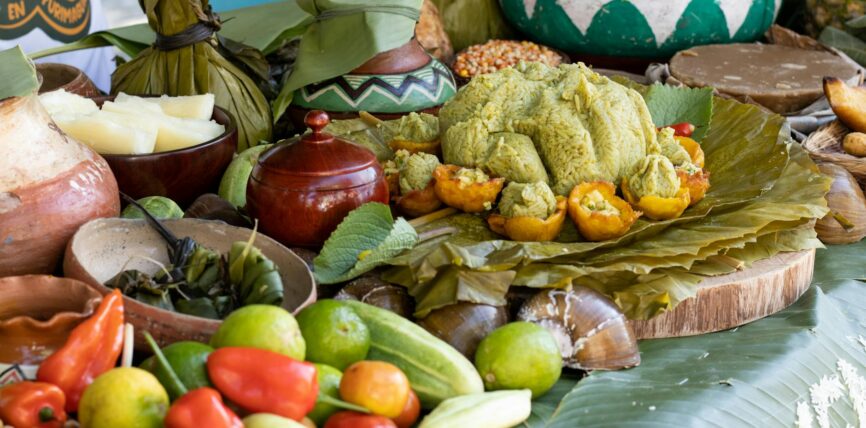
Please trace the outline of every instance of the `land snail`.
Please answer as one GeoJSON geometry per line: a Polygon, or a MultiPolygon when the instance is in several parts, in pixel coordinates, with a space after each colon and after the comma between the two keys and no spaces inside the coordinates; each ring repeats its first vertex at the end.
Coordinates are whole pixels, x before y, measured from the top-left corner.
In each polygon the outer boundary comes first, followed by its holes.
{"type": "Polygon", "coordinates": [[[412,298],[404,287],[393,285],[383,281],[376,275],[365,275],[349,283],[334,296],[334,300],[355,300],[388,310],[409,319],[414,311],[414,303],[412,298]]]}
{"type": "Polygon", "coordinates": [[[600,293],[588,288],[577,286],[569,289],[548,289],[538,293],[524,304],[518,314],[518,319],[535,323],[547,329],[554,335],[560,347],[565,367],[586,370],[615,370],[640,365],[640,357],[636,337],[627,319],[614,303],[600,293]]]}
{"type": "Polygon", "coordinates": [[[509,322],[508,312],[505,306],[495,306],[465,302],[459,302],[433,311],[417,323],[434,335],[448,343],[468,358],[472,359],[480,341],[497,328],[509,322]]]}

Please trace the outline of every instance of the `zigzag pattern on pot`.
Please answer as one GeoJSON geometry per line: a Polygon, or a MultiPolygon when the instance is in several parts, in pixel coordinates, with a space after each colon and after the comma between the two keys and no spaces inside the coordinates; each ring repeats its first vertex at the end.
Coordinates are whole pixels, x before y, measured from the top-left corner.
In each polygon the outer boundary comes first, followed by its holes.
{"type": "MultiPolygon", "coordinates": [[[[655,38],[657,46],[662,46],[675,31],[677,23],[692,0],[629,0],[631,4],[641,12],[650,26],[655,38]]],[[[585,34],[599,11],[613,0],[556,0],[556,4],[563,9],[577,29],[583,34],[585,34]]],[[[718,6],[725,16],[729,33],[729,37],[733,38],[744,22],[749,12],[749,7],[744,7],[743,0],[715,0],[718,6]]],[[[535,8],[538,0],[523,0],[524,8],[527,17],[531,19],[535,12],[535,8]]],[[[778,12],[783,0],[774,0],[776,15],[778,12]]]]}
{"type": "Polygon", "coordinates": [[[332,92],[353,108],[358,107],[369,97],[375,93],[388,99],[397,105],[402,104],[415,93],[421,94],[432,102],[437,102],[441,98],[443,91],[449,88],[456,92],[456,86],[450,73],[446,67],[437,61],[431,61],[428,65],[410,74],[380,75],[346,75],[315,84],[302,88],[301,93],[304,102],[311,103],[328,92],[332,92]]]}

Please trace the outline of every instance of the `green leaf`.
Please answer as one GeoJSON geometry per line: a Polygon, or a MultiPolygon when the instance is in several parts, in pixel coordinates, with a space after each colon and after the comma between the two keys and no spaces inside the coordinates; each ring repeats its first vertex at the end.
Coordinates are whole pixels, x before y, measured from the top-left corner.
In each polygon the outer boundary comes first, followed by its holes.
{"type": "Polygon", "coordinates": [[[413,247],[418,240],[418,234],[410,224],[400,217],[394,222],[389,206],[379,203],[367,203],[349,213],[327,240],[320,253],[314,260],[314,274],[318,283],[329,284],[347,281],[386,263],[391,259],[405,250],[413,247]]]}
{"type": "Polygon", "coordinates": [[[644,95],[649,111],[656,126],[661,127],[685,122],[690,123],[696,127],[691,138],[701,141],[708,131],[713,111],[713,88],[680,88],[658,84],[653,84],[644,95]]]}
{"type": "Polygon", "coordinates": [[[846,22],[845,25],[850,28],[858,29],[862,29],[866,28],[866,15],[862,16],[860,16],[852,19],[846,22]]]}
{"type": "Polygon", "coordinates": [[[840,245],[832,246],[824,250],[819,250],[816,254],[816,266],[813,279],[814,283],[821,284],[837,280],[866,280],[866,239],[857,243],[846,245],[840,245]]]}
{"type": "Polygon", "coordinates": [[[846,54],[859,64],[866,65],[866,43],[854,36],[842,30],[832,27],[826,27],[819,37],[819,41],[822,43],[840,50],[846,54]]]}
{"type": "MultiPolygon", "coordinates": [[[[837,376],[844,386],[847,375],[840,372],[840,366],[851,365],[859,378],[866,376],[866,352],[861,341],[866,310],[862,297],[865,284],[853,281],[837,281],[810,288],[801,299],[789,308],[772,316],[732,330],[692,337],[644,341],[640,343],[642,364],[632,369],[614,372],[594,372],[578,383],[563,399],[554,412],[548,411],[553,404],[544,397],[536,402],[534,412],[540,414],[526,424],[530,427],[602,427],[612,425],[634,427],[681,426],[740,426],[785,427],[796,426],[798,402],[808,407],[812,400],[809,389],[823,378],[837,376]]],[[[856,426],[858,422],[852,404],[850,389],[842,386],[842,398],[829,407],[829,426],[856,426]]],[[[567,379],[553,389],[560,392],[573,381],[567,379]]]]}
{"type": "Polygon", "coordinates": [[[0,76],[4,76],[0,85],[0,100],[12,97],[19,97],[31,95],[37,91],[39,84],[35,68],[33,64],[24,54],[19,45],[8,50],[0,51],[0,76]]]}

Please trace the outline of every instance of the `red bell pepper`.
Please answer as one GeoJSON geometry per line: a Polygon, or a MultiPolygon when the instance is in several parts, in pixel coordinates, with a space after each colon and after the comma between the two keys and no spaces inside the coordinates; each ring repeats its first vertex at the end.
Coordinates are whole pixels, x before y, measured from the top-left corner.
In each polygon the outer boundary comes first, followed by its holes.
{"type": "Polygon", "coordinates": [[[38,382],[21,382],[3,386],[0,390],[0,418],[5,424],[18,428],[59,428],[65,425],[67,417],[64,407],[66,399],[62,390],[55,385],[38,382]]]}
{"type": "Polygon", "coordinates": [[[64,345],[42,362],[37,373],[37,380],[56,385],[65,393],[66,399],[66,412],[77,412],[80,399],[84,391],[98,376],[114,367],[122,350],[123,340],[124,316],[123,297],[119,290],[115,290],[106,295],[93,315],[73,329],[64,345]]]}
{"type": "Polygon", "coordinates": [[[281,354],[265,350],[252,348],[227,347],[218,349],[209,355],[207,362],[208,374],[213,384],[225,397],[245,410],[252,413],[271,413],[299,421],[312,410],[317,400],[318,392],[317,370],[313,364],[296,360],[281,354]]]}
{"type": "Polygon", "coordinates": [[[685,122],[679,123],[658,128],[660,130],[668,127],[674,129],[674,136],[690,137],[693,133],[696,128],[693,124],[685,122]]]}
{"type": "Polygon", "coordinates": [[[204,387],[189,392],[174,402],[168,411],[164,420],[164,428],[244,428],[241,420],[235,413],[225,406],[219,392],[212,388],[204,387]]]}
{"type": "Polygon", "coordinates": [[[397,428],[395,422],[383,416],[369,414],[365,414],[351,411],[341,411],[330,416],[323,428],[397,428]]]}

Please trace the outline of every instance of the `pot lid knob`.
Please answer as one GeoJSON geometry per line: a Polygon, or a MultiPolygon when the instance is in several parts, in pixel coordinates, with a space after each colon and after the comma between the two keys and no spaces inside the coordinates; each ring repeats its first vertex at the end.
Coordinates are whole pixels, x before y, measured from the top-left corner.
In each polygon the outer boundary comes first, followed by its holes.
{"type": "Polygon", "coordinates": [[[332,136],[323,132],[323,130],[330,122],[329,116],[325,111],[319,110],[312,110],[305,115],[305,125],[312,130],[312,135],[310,136],[310,140],[319,142],[331,140],[332,136]]]}

